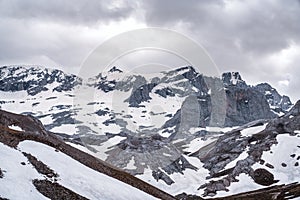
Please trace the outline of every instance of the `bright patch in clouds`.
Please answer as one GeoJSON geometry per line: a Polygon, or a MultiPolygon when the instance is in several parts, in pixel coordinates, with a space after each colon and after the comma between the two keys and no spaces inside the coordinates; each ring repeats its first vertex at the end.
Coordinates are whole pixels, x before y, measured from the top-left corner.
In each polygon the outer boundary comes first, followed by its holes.
{"type": "Polygon", "coordinates": [[[296,59],[300,57],[300,46],[294,43],[291,43],[287,48],[283,49],[280,51],[273,54],[268,57],[268,61],[275,67],[283,70],[291,64],[293,64],[296,59]]]}

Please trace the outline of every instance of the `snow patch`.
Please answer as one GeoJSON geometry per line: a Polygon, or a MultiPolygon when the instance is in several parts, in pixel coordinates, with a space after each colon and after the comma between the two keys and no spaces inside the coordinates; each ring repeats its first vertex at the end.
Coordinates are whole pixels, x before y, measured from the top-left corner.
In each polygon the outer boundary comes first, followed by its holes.
{"type": "Polygon", "coordinates": [[[17,131],[23,131],[23,129],[21,127],[13,125],[9,125],[11,126],[8,126],[10,130],[11,129],[17,131]]]}

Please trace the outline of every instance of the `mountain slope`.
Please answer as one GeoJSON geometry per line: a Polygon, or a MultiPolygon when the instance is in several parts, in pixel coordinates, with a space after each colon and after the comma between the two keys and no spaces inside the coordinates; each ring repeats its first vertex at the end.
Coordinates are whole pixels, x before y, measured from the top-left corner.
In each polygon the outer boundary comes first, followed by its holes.
{"type": "MultiPolygon", "coordinates": [[[[278,143],[282,145],[286,142],[290,145],[283,153],[297,154],[297,149],[294,144],[298,142],[298,137],[273,135],[268,133],[264,136],[253,137],[257,133],[264,130],[267,123],[278,116],[287,114],[292,105],[288,98],[278,94],[274,88],[248,85],[238,72],[224,73],[221,78],[204,76],[191,67],[189,66],[154,74],[134,74],[125,72],[115,67],[88,80],[73,84],[69,89],[60,91],[51,89],[30,96],[25,90],[19,91],[1,91],[1,108],[20,113],[33,115],[44,123],[48,135],[50,131],[62,138],[71,145],[103,160],[173,195],[179,194],[183,192],[200,195],[227,195],[227,189],[232,193],[240,192],[240,188],[246,191],[262,188],[255,181],[253,174],[257,168],[257,163],[262,163],[261,159],[272,158],[266,152],[278,143]],[[240,183],[235,184],[237,178],[241,179],[240,183]],[[271,98],[269,91],[273,92],[271,98]]],[[[51,83],[46,83],[45,87],[52,88],[60,81],[55,81],[51,83]]],[[[36,70],[26,71],[23,66],[13,71],[24,71],[29,74],[36,70]]],[[[292,174],[281,170],[272,173],[276,175],[281,173],[286,174],[292,174]]],[[[288,183],[295,179],[281,179],[281,183],[288,183]]],[[[282,156],[279,150],[275,148],[276,156],[282,156]]],[[[55,74],[53,80],[59,80],[60,75],[55,74]]],[[[294,171],[289,164],[285,169],[294,171]]],[[[280,169],[281,164],[276,163],[276,169],[280,169]]],[[[267,166],[274,166],[271,160],[267,166]]],[[[14,73],[16,79],[19,73],[14,73]]],[[[294,162],[288,159],[284,162],[294,162]]]]}
{"type": "MultiPolygon", "coordinates": [[[[52,199],[61,199],[64,194],[66,199],[114,199],[153,199],[144,193],[112,178],[113,177],[130,184],[146,192],[162,199],[174,199],[173,197],[87,154],[66,144],[60,139],[45,130],[39,121],[31,117],[18,115],[2,111],[0,111],[0,142],[1,162],[0,167],[1,171],[0,181],[4,185],[0,189],[1,196],[11,199],[46,199],[42,194],[52,199]],[[19,188],[19,192],[15,193],[15,188],[19,188]]],[[[262,187],[254,184],[269,185],[280,183],[291,183],[298,180],[299,168],[297,164],[300,154],[299,146],[300,120],[300,101],[284,116],[270,121],[264,130],[258,132],[258,127],[246,128],[261,123],[257,122],[227,133],[218,139],[210,151],[205,151],[207,155],[203,157],[203,149],[208,147],[203,145],[198,151],[191,154],[186,158],[198,156],[202,152],[200,160],[204,163],[204,168],[210,168],[205,164],[217,161],[210,170],[210,177],[206,177],[209,182],[204,188],[207,195],[228,187],[228,192],[217,194],[221,196],[246,191],[248,192],[234,195],[221,199],[236,199],[263,198],[280,199],[284,196],[291,198],[300,197],[299,184],[281,185],[260,190],[254,190],[262,187]],[[232,144],[240,143],[247,140],[250,149],[239,153],[248,153],[248,157],[238,156],[233,165],[229,161],[215,159],[219,156],[229,158],[226,154],[231,151],[232,144]],[[232,134],[236,135],[240,132],[243,136],[233,140],[232,134]],[[222,152],[213,152],[219,148],[223,148],[222,152]],[[247,178],[242,174],[248,174],[253,180],[247,178]],[[279,163],[278,157],[283,158],[279,163]],[[223,164],[227,169],[221,168],[223,164]],[[279,195],[266,195],[275,193],[279,195]],[[211,159],[207,163],[205,159],[211,159]]],[[[189,180],[189,189],[184,192],[190,191],[194,183],[189,180]]],[[[185,195],[178,195],[179,199],[190,199],[185,195]]],[[[201,177],[198,177],[197,185],[201,184],[201,177]]]]}
{"type": "MultiPolygon", "coordinates": [[[[1,168],[4,172],[4,177],[0,180],[7,184],[7,188],[1,189],[1,194],[10,195],[15,195],[11,186],[16,183],[31,185],[27,187],[32,188],[31,183],[28,183],[28,180],[45,178],[49,181],[61,184],[91,199],[140,199],[142,198],[153,199],[152,197],[138,190],[132,186],[136,187],[160,198],[167,199],[174,199],[173,197],[136,178],[129,175],[92,156],[72,147],[64,142],[59,138],[46,131],[41,124],[34,118],[14,114],[3,111],[0,111],[0,119],[1,127],[0,141],[5,144],[12,147],[18,147],[18,149],[12,149],[2,145],[0,150],[8,156],[2,157],[1,168]],[[11,168],[10,165],[17,166],[22,165],[25,159],[22,155],[23,152],[35,155],[40,160],[52,169],[58,174],[57,178],[48,177],[38,176],[36,172],[31,173],[36,174],[23,182],[16,177],[12,178],[9,176],[15,176],[22,172],[22,169],[11,168]],[[22,131],[17,131],[11,128],[12,125],[20,127],[22,131]],[[127,185],[115,179],[120,180],[133,186],[127,185]],[[115,193],[118,188],[122,188],[122,191],[115,193]]],[[[10,198],[19,199],[17,195],[10,198]]]]}

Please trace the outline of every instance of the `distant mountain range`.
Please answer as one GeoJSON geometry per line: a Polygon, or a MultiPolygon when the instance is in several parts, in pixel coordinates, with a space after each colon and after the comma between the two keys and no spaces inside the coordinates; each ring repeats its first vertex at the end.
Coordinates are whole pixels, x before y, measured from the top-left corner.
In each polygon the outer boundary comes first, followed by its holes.
{"type": "Polygon", "coordinates": [[[57,70],[34,66],[2,66],[0,70],[0,109],[35,117],[43,123],[46,131],[53,133],[75,147],[81,149],[173,195],[184,193],[195,194],[205,196],[224,195],[237,192],[235,183],[243,190],[238,192],[257,189],[262,185],[271,185],[277,182],[288,183],[298,181],[293,173],[300,172],[295,163],[287,165],[287,162],[293,162],[300,152],[296,144],[299,140],[296,124],[291,130],[284,129],[295,115],[290,112],[296,112],[288,96],[280,95],[269,83],[263,83],[253,86],[247,84],[238,72],[227,72],[218,77],[208,77],[188,66],[153,74],[139,74],[124,72],[116,67],[85,80],[80,77],[57,70]],[[268,177],[268,181],[260,180],[258,172],[268,177]],[[275,156],[283,156],[282,164],[275,161],[275,156]],[[291,145],[283,150],[277,149],[285,143],[291,145]],[[279,178],[280,174],[286,174],[286,178],[279,178]],[[281,129],[279,121],[284,118],[281,129]],[[282,168],[283,163],[288,166],[282,168]],[[296,154],[293,158],[288,156],[296,154]]]}

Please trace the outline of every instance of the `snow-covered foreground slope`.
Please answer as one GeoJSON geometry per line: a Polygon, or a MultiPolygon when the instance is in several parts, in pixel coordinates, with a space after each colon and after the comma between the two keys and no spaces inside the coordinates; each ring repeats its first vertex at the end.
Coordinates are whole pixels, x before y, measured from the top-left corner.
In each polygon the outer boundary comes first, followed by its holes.
{"type": "Polygon", "coordinates": [[[3,178],[0,178],[0,195],[2,198],[15,199],[33,199],[31,200],[49,199],[44,196],[38,192],[32,183],[32,180],[37,178],[39,179],[43,178],[43,175],[39,174],[33,167],[32,165],[28,164],[27,158],[19,151],[0,143],[0,167],[3,174],[3,178]],[[26,165],[22,165],[21,163],[27,163],[26,165]]]}
{"type": "Polygon", "coordinates": [[[101,200],[99,199],[107,200],[112,199],[110,200],[121,199],[125,200],[132,199],[155,199],[155,198],[133,187],[89,168],[84,165],[60,152],[56,152],[54,148],[36,142],[28,141],[24,141],[19,144],[18,148],[20,151],[32,154],[52,169],[59,175],[58,179],[58,183],[64,186],[89,199],[101,200]]]}
{"type": "Polygon", "coordinates": [[[46,175],[39,174],[22,153],[25,152],[34,156],[53,170],[59,175],[57,182],[63,186],[89,199],[101,200],[109,200],[122,199],[126,200],[131,199],[155,199],[155,198],[131,186],[89,168],[84,165],[60,152],[55,151],[55,149],[46,145],[31,141],[24,141],[19,144],[17,150],[0,143],[0,167],[5,177],[0,178],[0,196],[13,200],[17,200],[30,199],[35,200],[44,199],[48,199],[38,192],[32,183],[32,180],[37,179],[45,179],[46,175]]]}

